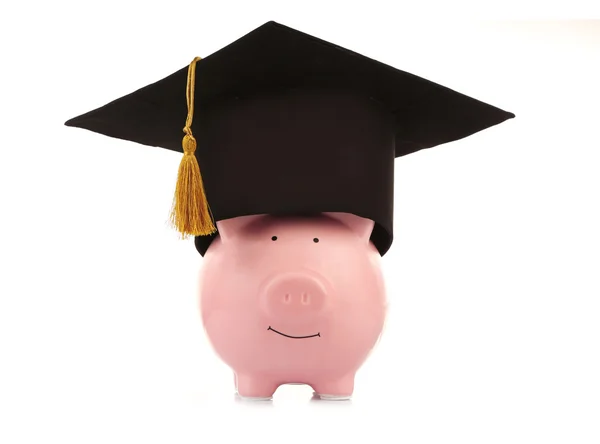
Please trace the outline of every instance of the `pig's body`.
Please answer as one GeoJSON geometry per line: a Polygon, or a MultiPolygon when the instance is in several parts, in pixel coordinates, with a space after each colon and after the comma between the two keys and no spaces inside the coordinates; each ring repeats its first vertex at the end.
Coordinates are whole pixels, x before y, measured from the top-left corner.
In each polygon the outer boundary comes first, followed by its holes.
{"type": "Polygon", "coordinates": [[[234,370],[239,396],[254,398],[270,398],[279,385],[289,383],[307,383],[322,397],[347,398],[352,394],[355,374],[378,340],[384,324],[386,303],[384,285],[379,263],[380,255],[368,239],[374,223],[369,220],[336,212],[311,218],[277,218],[269,216],[251,216],[218,222],[220,237],[214,240],[205,256],[201,278],[201,308],[203,323],[216,353],[234,370]]]}

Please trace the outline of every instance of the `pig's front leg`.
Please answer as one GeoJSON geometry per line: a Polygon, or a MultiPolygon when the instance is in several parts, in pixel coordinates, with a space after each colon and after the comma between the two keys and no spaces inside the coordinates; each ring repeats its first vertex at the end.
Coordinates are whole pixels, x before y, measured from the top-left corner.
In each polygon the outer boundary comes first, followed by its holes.
{"type": "Polygon", "coordinates": [[[261,375],[254,375],[236,374],[235,379],[237,388],[237,392],[241,398],[253,400],[270,400],[277,388],[279,386],[269,378],[261,375]]]}
{"type": "Polygon", "coordinates": [[[355,375],[353,374],[335,380],[321,381],[317,382],[311,385],[316,395],[320,397],[323,400],[347,400],[351,398],[353,392],[355,375]]]}

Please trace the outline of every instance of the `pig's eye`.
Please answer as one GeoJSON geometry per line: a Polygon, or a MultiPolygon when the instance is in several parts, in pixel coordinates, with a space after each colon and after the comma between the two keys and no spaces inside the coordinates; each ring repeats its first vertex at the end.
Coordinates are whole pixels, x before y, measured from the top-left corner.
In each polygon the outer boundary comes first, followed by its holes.
{"type": "Polygon", "coordinates": [[[277,240],[277,236],[272,236],[271,240],[272,238],[272,241],[276,241],[277,240]]]}
{"type": "Polygon", "coordinates": [[[319,240],[318,238],[314,238],[313,240],[316,244],[317,242],[318,244],[319,240]]]}

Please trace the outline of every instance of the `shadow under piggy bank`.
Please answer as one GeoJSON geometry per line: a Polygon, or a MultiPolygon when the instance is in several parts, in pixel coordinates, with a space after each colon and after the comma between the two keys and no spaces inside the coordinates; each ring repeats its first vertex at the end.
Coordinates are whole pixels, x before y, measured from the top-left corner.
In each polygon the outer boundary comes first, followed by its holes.
{"type": "MultiPolygon", "coordinates": [[[[315,405],[320,405],[327,406],[331,405],[342,406],[352,406],[352,400],[350,396],[339,397],[335,396],[320,395],[313,391],[308,404],[315,405]]],[[[262,407],[272,407],[274,404],[274,396],[268,397],[246,397],[240,396],[236,390],[234,396],[234,402],[244,405],[262,407]]],[[[304,386],[306,384],[293,383],[283,385],[300,385],[304,386]]]]}

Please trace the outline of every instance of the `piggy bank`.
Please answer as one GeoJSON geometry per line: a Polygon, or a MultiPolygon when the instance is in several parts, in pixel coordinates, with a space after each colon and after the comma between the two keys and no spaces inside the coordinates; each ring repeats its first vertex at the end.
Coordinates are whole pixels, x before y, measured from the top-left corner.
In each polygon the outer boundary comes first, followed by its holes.
{"type": "Polygon", "coordinates": [[[237,392],[241,398],[271,399],[278,386],[285,384],[308,384],[321,399],[337,400],[350,398],[354,389],[355,374],[368,356],[382,333],[386,312],[386,299],[379,252],[369,240],[373,227],[373,221],[345,213],[324,213],[308,217],[244,216],[217,222],[219,233],[204,256],[200,286],[200,311],[206,334],[217,355],[233,370],[237,392]]]}

